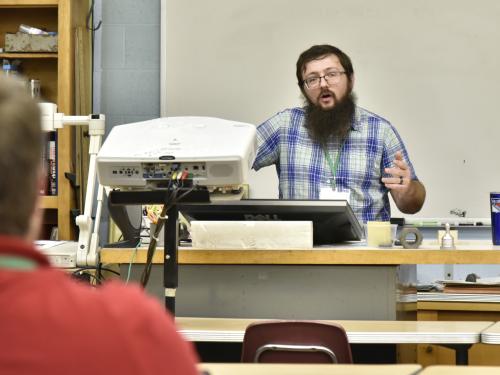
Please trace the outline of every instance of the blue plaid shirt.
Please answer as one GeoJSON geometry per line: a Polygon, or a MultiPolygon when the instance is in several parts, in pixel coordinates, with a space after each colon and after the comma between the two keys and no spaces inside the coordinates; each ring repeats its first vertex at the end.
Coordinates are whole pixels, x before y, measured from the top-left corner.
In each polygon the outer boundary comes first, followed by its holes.
{"type": "Polygon", "coordinates": [[[311,140],[305,127],[305,112],[303,108],[296,108],[284,110],[257,127],[258,152],[253,165],[254,170],[275,164],[279,179],[279,199],[319,199],[321,187],[332,186],[332,180],[339,191],[350,191],[350,204],[358,219],[363,222],[371,220],[389,220],[391,215],[388,190],[380,180],[385,175],[384,168],[391,167],[397,151],[401,149],[403,157],[411,169],[412,179],[417,179],[403,142],[395,128],[386,120],[360,107],[356,107],[354,119],[348,136],[343,146],[339,141],[332,141],[326,146],[332,160],[336,160],[339,151],[342,147],[336,176],[333,176],[322,147],[311,140]]]}

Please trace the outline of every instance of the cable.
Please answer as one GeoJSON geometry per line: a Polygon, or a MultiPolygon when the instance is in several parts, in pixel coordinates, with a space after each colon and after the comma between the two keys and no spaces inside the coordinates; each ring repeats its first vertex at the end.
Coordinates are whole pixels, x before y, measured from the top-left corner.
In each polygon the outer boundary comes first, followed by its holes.
{"type": "Polygon", "coordinates": [[[122,275],[119,273],[121,272],[118,272],[112,269],[103,267],[102,266],[101,270],[104,271],[112,273],[118,276],[122,275]]]}
{"type": "Polygon", "coordinates": [[[181,201],[183,197],[184,197],[188,194],[192,192],[194,190],[194,186],[191,187],[179,197],[175,203],[176,204],[180,201],[181,201]]]}
{"type": "MultiPolygon", "coordinates": [[[[185,192],[178,197],[177,196],[179,191],[184,187],[184,183],[189,174],[174,169],[166,189],[167,195],[158,221],[156,227],[155,232],[151,235],[151,239],[148,247],[145,267],[141,275],[141,286],[146,287],[150,277],[151,271],[159,233],[160,233],[167,218],[167,212],[192,191],[194,190],[194,186],[192,186],[185,192]]],[[[166,244],[164,244],[165,249],[166,244]]]]}
{"type": "MultiPolygon", "coordinates": [[[[83,266],[72,272],[75,273],[80,271],[91,270],[97,270],[99,266],[83,266]]],[[[101,267],[101,270],[107,271],[115,274],[119,276],[120,276],[120,273],[112,269],[104,267],[101,267]]]]}
{"type": "Polygon", "coordinates": [[[99,273],[103,270],[120,276],[120,273],[110,268],[102,267],[100,263],[98,266],[84,266],[77,269],[70,274],[78,279],[83,275],[89,276],[90,279],[94,281],[93,286],[100,285],[107,280],[99,273]],[[95,275],[89,272],[88,271],[92,270],[97,270],[95,275]]]}
{"type": "MultiPolygon", "coordinates": [[[[156,226],[155,232],[152,236],[148,247],[146,264],[141,277],[141,285],[145,288],[149,280],[152,264],[153,259],[156,248],[158,236],[162,228],[166,218],[166,213],[168,208],[168,204],[164,204],[163,208],[156,226]]],[[[169,197],[167,201],[171,198],[169,197]]]]}
{"type": "Polygon", "coordinates": [[[139,241],[139,242],[135,248],[132,255],[131,259],[129,263],[128,269],[127,276],[125,283],[128,284],[129,280],[130,280],[131,270],[133,264],[137,253],[138,248],[141,244],[141,241],[139,241]]]}
{"type": "Polygon", "coordinates": [[[103,265],[99,262],[95,268],[96,270],[96,277],[100,280],[104,280],[104,279],[101,272],[101,265],[103,265]]]}
{"type": "MultiPolygon", "coordinates": [[[[154,254],[155,254],[158,236],[162,228],[167,217],[166,213],[186,196],[194,190],[194,186],[192,186],[178,197],[177,196],[178,193],[182,188],[184,182],[182,179],[180,185],[172,181],[175,179],[173,177],[169,182],[169,184],[166,191],[170,193],[167,198],[157,223],[155,233],[151,236],[151,240],[148,248],[146,264],[141,277],[141,286],[146,287],[149,280],[152,267],[154,254]],[[175,188],[171,188],[173,184],[175,188]]],[[[164,249],[165,249],[167,244],[165,242],[164,249]]]]}
{"type": "Polygon", "coordinates": [[[90,279],[93,279],[95,284],[89,284],[93,286],[94,286],[102,284],[101,283],[101,281],[94,275],[88,272],[83,272],[86,270],[84,269],[80,269],[73,272],[72,271],[72,276],[77,278],[78,279],[83,275],[89,276],[90,279]]]}
{"type": "MultiPolygon", "coordinates": [[[[93,79],[94,67],[95,45],[95,32],[100,28],[102,24],[102,20],[99,20],[97,26],[91,25],[91,21],[93,23],[95,3],[95,0],[92,0],[90,8],[87,14],[86,21],[86,26],[87,30],[91,31],[91,74],[90,81],[92,97],[93,98],[93,94],[94,84],[93,79]]],[[[94,109],[94,104],[92,99],[91,109],[92,114],[94,109]]]]}
{"type": "Polygon", "coordinates": [[[102,24],[102,20],[99,21],[97,25],[98,26],[91,25],[91,21],[93,21],[94,10],[95,4],[95,0],[92,0],[90,8],[86,18],[86,26],[88,30],[93,31],[93,32],[98,30],[101,26],[102,24]]]}
{"type": "Polygon", "coordinates": [[[130,259],[130,263],[128,264],[127,279],[125,280],[125,284],[129,284],[128,283],[130,279],[130,275],[132,272],[132,264],[134,264],[135,257],[137,253],[137,250],[141,244],[140,240],[139,242],[136,246],[133,253],[132,252],[132,256],[130,259]]]}

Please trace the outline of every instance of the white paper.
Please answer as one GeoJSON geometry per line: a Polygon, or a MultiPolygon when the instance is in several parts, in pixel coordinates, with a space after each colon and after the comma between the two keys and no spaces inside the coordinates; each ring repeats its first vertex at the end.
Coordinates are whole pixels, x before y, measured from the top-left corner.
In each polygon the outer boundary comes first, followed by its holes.
{"type": "Polygon", "coordinates": [[[322,187],[320,190],[320,199],[323,200],[346,200],[349,204],[350,202],[350,192],[348,191],[340,191],[334,190],[330,187],[322,187]]]}

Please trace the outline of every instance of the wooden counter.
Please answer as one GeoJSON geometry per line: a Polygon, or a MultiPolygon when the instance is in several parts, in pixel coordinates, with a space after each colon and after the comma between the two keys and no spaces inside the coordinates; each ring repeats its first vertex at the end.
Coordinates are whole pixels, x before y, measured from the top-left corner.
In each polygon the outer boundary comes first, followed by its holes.
{"type": "Polygon", "coordinates": [[[473,366],[431,366],[426,368],[422,371],[417,374],[422,375],[495,375],[500,373],[500,367],[473,366]]]}
{"type": "Polygon", "coordinates": [[[403,365],[368,365],[338,364],[333,366],[330,364],[260,364],[238,363],[203,363],[199,365],[199,369],[210,375],[251,375],[255,374],[268,375],[301,375],[305,374],[326,375],[360,375],[364,374],[377,375],[414,375],[422,368],[418,365],[411,364],[403,365]]]}
{"type": "MultiPolygon", "coordinates": [[[[176,308],[179,315],[215,317],[252,317],[322,319],[364,319],[381,320],[416,319],[416,301],[411,302],[402,297],[411,297],[411,287],[416,283],[416,264],[483,264],[500,263],[500,247],[493,247],[490,241],[461,241],[457,250],[440,250],[436,242],[427,241],[419,250],[396,248],[388,249],[368,248],[361,242],[357,244],[294,250],[216,250],[181,248],[178,253],[179,265],[179,279],[176,297],[176,308]]],[[[112,249],[106,248],[101,250],[101,262],[105,264],[121,264],[122,275],[130,274],[131,280],[139,280],[146,257],[146,249],[112,249]]],[[[161,299],[165,299],[163,259],[165,253],[160,248],[155,255],[148,291],[161,299]]]]}
{"type": "MultiPolygon", "coordinates": [[[[370,248],[362,245],[325,247],[310,249],[289,250],[285,249],[269,250],[216,250],[179,248],[179,264],[201,264],[210,265],[223,264],[298,265],[302,264],[313,265],[385,265],[420,264],[500,264],[500,246],[493,246],[490,241],[461,241],[456,250],[440,250],[436,242],[425,242],[419,249],[408,249],[396,248],[388,249],[370,248]]],[[[102,263],[130,263],[133,258],[135,263],[144,263],[146,259],[146,249],[138,249],[134,259],[134,249],[120,249],[102,248],[100,255],[102,263]]],[[[163,263],[164,252],[160,247],[156,252],[153,260],[155,264],[163,263]]]]}

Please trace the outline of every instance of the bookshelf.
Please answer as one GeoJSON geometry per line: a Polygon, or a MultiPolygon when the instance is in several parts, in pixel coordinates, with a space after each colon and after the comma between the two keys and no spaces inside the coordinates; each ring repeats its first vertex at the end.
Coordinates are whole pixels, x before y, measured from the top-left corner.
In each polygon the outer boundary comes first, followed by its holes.
{"type": "MultiPolygon", "coordinates": [[[[82,59],[76,52],[79,43],[90,44],[90,34],[85,28],[86,17],[89,7],[89,0],[0,0],[0,48],[5,46],[5,33],[17,31],[21,23],[50,31],[58,31],[58,51],[54,53],[20,53],[6,52],[0,53],[0,62],[4,59],[21,61],[21,74],[26,77],[41,80],[41,95],[43,100],[57,103],[58,111],[68,115],[78,114],[75,108],[81,108],[80,102],[90,103],[90,92],[82,97],[75,88],[75,78],[77,74],[81,81],[80,66],[82,59]]],[[[78,150],[75,139],[75,128],[68,127],[57,131],[57,196],[42,196],[42,206],[45,210],[43,237],[47,237],[54,226],[58,228],[59,239],[63,240],[74,239],[74,220],[71,214],[71,209],[76,207],[76,193],[64,173],[75,173],[75,156],[78,150]]],[[[88,52],[89,48],[78,48],[79,54],[83,50],[88,52]]],[[[85,79],[90,81],[90,68],[85,79]]]]}

